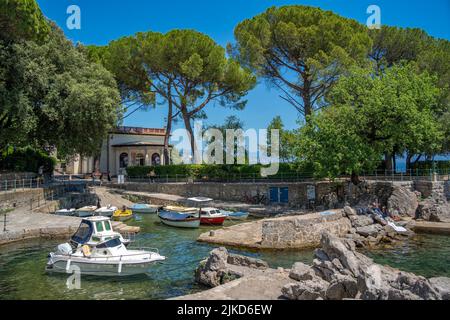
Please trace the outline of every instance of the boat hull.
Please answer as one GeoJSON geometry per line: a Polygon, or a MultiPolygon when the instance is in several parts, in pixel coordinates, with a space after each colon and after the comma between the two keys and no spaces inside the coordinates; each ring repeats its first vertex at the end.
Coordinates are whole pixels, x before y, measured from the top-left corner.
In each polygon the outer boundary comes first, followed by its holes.
{"type": "Polygon", "coordinates": [[[196,219],[182,220],[178,221],[166,219],[161,217],[159,217],[161,222],[166,225],[173,227],[182,228],[199,228],[200,224],[200,219],[196,219]]]}
{"type": "Polygon", "coordinates": [[[132,208],[130,209],[134,212],[132,213],[145,214],[156,214],[158,211],[159,210],[155,207],[156,208],[139,209],[134,209],[132,208]]]}
{"type": "Polygon", "coordinates": [[[69,272],[66,270],[67,266],[67,260],[60,260],[55,262],[51,265],[47,265],[46,270],[48,272],[62,273],[69,274],[73,274],[74,270],[80,269],[79,270],[82,275],[103,276],[107,277],[111,276],[118,277],[130,276],[147,273],[150,266],[158,262],[155,261],[148,262],[142,263],[126,263],[122,264],[120,272],[119,271],[119,265],[116,263],[105,264],[105,263],[100,264],[96,263],[88,263],[76,261],[72,261],[70,265],[69,272]]]}
{"type": "Polygon", "coordinates": [[[128,216],[113,216],[113,220],[116,221],[120,221],[122,222],[130,220],[134,217],[134,215],[130,215],[128,216]]]}
{"type": "Polygon", "coordinates": [[[227,217],[224,216],[220,217],[202,217],[200,221],[202,225],[223,225],[224,222],[226,218],[227,217]]]}
{"type": "Polygon", "coordinates": [[[81,218],[94,216],[95,212],[96,211],[76,211],[75,216],[79,217],[81,218]]]}

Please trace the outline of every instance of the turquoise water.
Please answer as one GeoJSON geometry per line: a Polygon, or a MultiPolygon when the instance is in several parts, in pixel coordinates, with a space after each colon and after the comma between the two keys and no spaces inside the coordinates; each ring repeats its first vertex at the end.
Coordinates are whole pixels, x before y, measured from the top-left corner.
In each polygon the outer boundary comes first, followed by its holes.
{"type": "MultiPolygon", "coordinates": [[[[146,275],[128,278],[106,278],[82,276],[80,290],[68,290],[66,286],[67,275],[46,274],[44,270],[48,254],[62,241],[36,241],[10,245],[0,248],[0,299],[160,299],[164,299],[196,292],[205,289],[194,284],[194,271],[200,261],[205,258],[213,247],[194,241],[200,233],[208,231],[211,227],[185,230],[167,227],[159,223],[156,215],[144,215],[129,224],[141,226],[142,231],[137,239],[140,245],[159,248],[160,252],[169,258],[164,264],[153,266],[146,275]]],[[[368,253],[379,262],[427,276],[450,276],[450,237],[422,236],[401,246],[387,249],[383,251],[373,251],[368,253]]],[[[234,252],[266,260],[273,267],[281,266],[288,268],[296,261],[312,263],[313,250],[301,251],[272,251],[254,252],[246,250],[231,250],[234,252]]]]}

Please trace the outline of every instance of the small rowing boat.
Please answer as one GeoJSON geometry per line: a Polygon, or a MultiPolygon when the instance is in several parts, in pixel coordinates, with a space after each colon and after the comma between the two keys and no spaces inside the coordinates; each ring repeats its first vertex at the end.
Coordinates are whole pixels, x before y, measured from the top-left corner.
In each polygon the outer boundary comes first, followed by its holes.
{"type": "Polygon", "coordinates": [[[128,208],[134,213],[147,214],[152,214],[157,213],[159,208],[158,206],[154,206],[147,204],[135,204],[128,208]]]}
{"type": "Polygon", "coordinates": [[[74,216],[76,212],[76,209],[63,209],[55,211],[55,214],[61,216],[74,216]]]}
{"type": "Polygon", "coordinates": [[[169,226],[181,228],[199,228],[200,224],[200,218],[198,214],[188,213],[181,213],[170,211],[162,211],[157,215],[162,223],[169,226]]]}
{"type": "Polygon", "coordinates": [[[109,206],[105,207],[103,207],[96,210],[95,213],[96,216],[112,217],[115,211],[119,210],[118,209],[117,207],[109,206]]]}
{"type": "Polygon", "coordinates": [[[122,209],[120,210],[116,210],[113,215],[113,220],[116,221],[126,221],[132,219],[133,217],[134,216],[132,210],[122,209]]]}
{"type": "Polygon", "coordinates": [[[227,211],[221,210],[221,213],[225,215],[228,220],[245,220],[249,217],[249,213],[247,212],[237,212],[227,211]]]}
{"type": "Polygon", "coordinates": [[[75,215],[82,218],[87,217],[93,216],[95,215],[95,211],[98,209],[97,206],[88,206],[81,208],[76,210],[76,211],[75,215]]]}

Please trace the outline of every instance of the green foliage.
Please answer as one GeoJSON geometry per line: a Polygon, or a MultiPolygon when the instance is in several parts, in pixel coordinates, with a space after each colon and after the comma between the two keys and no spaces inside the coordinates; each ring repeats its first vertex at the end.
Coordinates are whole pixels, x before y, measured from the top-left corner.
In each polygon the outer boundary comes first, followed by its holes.
{"type": "Polygon", "coordinates": [[[9,42],[23,39],[41,42],[46,41],[50,32],[50,26],[47,20],[44,16],[35,0],[0,0],[0,40],[9,42]]]}
{"type": "MultiPolygon", "coordinates": [[[[259,179],[261,170],[261,165],[171,165],[169,166],[156,166],[152,167],[148,166],[142,166],[128,167],[127,172],[128,176],[138,178],[146,178],[153,171],[158,176],[162,178],[167,176],[170,178],[181,177],[192,177],[196,179],[202,179],[206,180],[211,179],[220,179],[224,180],[229,179],[250,178],[254,177],[259,179]]],[[[291,164],[281,163],[278,175],[269,177],[272,179],[276,179],[282,177],[294,177],[298,175],[305,176],[311,176],[312,174],[309,167],[300,166],[297,164],[291,164]]]]}
{"type": "Polygon", "coordinates": [[[42,165],[44,173],[52,173],[56,164],[56,159],[46,154],[45,152],[28,147],[15,150],[11,147],[0,153],[0,170],[16,172],[32,172],[37,173],[42,165]]]}
{"type": "Polygon", "coordinates": [[[282,120],[280,116],[276,116],[271,122],[268,127],[268,132],[270,135],[270,130],[275,129],[279,130],[280,138],[280,160],[286,162],[291,162],[295,160],[295,150],[294,152],[295,144],[295,138],[296,140],[295,130],[288,130],[284,129],[284,125],[282,120]]]}
{"type": "Polygon", "coordinates": [[[432,111],[433,107],[438,101],[439,91],[434,84],[435,79],[426,74],[418,74],[413,66],[393,66],[381,76],[375,77],[370,71],[356,70],[350,75],[341,79],[333,89],[328,97],[331,106],[311,118],[311,122],[301,129],[298,136],[299,146],[297,153],[299,158],[313,163],[317,173],[324,176],[335,177],[343,173],[359,173],[363,170],[374,170],[385,153],[393,154],[408,151],[417,154],[424,153],[431,154],[439,150],[443,137],[443,128],[436,120],[432,111]]]}
{"type": "Polygon", "coordinates": [[[52,146],[56,147],[61,155],[90,154],[97,152],[103,139],[110,128],[115,125],[120,109],[120,99],[115,81],[109,72],[99,65],[88,61],[82,51],[72,45],[55,26],[48,41],[41,45],[31,41],[13,43],[7,45],[0,43],[0,56],[4,58],[0,62],[0,129],[2,133],[0,137],[0,148],[10,145],[18,147],[26,145],[31,145],[41,148],[52,146]]]}
{"type": "Polygon", "coordinates": [[[450,171],[450,162],[449,160],[445,161],[443,160],[439,160],[441,161],[420,161],[415,164],[413,168],[413,170],[422,170],[420,171],[427,170],[437,169],[439,172],[444,172],[449,173],[450,171]]]}
{"type": "Polygon", "coordinates": [[[315,107],[320,105],[324,96],[329,89],[350,65],[364,63],[371,44],[366,27],[353,20],[341,17],[329,11],[324,11],[318,8],[297,5],[270,8],[264,13],[240,23],[235,30],[236,45],[229,47],[230,52],[244,65],[253,69],[258,75],[267,79],[285,93],[284,99],[291,103],[302,114],[308,116],[312,114],[315,107]]]}

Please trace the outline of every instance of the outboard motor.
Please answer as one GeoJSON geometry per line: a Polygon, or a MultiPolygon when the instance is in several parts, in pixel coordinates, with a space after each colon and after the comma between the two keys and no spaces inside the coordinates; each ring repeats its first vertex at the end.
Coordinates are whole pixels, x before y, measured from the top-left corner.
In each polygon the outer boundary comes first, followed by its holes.
{"type": "Polygon", "coordinates": [[[56,254],[57,253],[59,255],[69,255],[71,254],[73,250],[71,245],[69,243],[66,243],[58,245],[56,254]]]}

